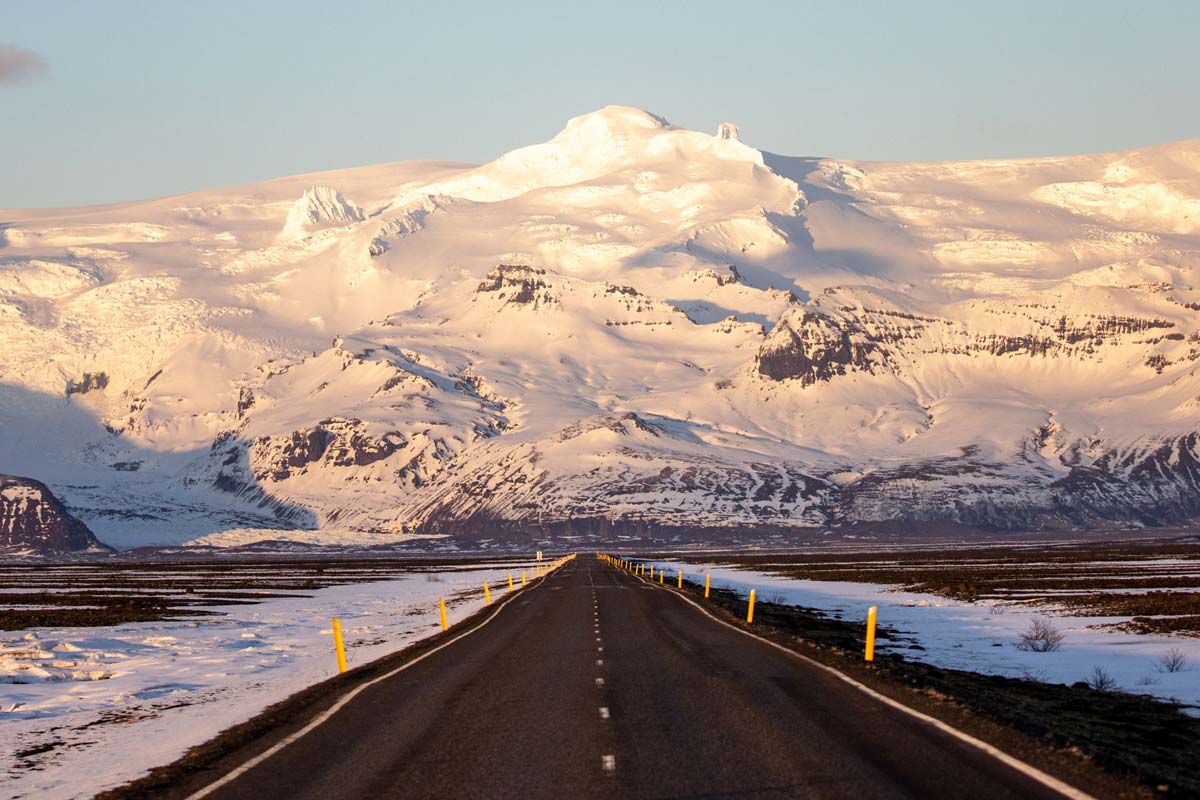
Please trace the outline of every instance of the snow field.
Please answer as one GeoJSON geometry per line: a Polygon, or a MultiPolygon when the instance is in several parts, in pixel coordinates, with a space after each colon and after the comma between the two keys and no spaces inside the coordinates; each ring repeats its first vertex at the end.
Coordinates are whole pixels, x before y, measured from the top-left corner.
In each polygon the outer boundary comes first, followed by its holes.
{"type": "Polygon", "coordinates": [[[438,598],[445,597],[449,624],[455,624],[484,606],[482,583],[488,581],[495,602],[507,592],[507,576],[530,566],[516,563],[479,569],[410,574],[398,580],[336,586],[315,591],[312,597],[271,599],[257,604],[217,607],[221,617],[127,624],[103,628],[34,629],[0,634],[0,794],[6,798],[75,798],[123,784],[155,766],[171,762],[187,750],[303,688],[337,674],[330,620],[341,619],[350,669],[383,656],[440,631],[438,598]]]}
{"type": "Polygon", "coordinates": [[[1200,714],[1200,637],[1137,634],[1097,629],[1091,626],[1124,621],[1129,618],[1073,617],[1051,607],[1030,608],[1022,605],[960,602],[935,595],[902,591],[886,586],[854,582],[797,580],[759,571],[737,569],[710,562],[654,561],[655,570],[666,568],[668,580],[674,580],[676,570],[683,570],[685,579],[703,582],[705,574],[712,574],[712,587],[732,589],[746,595],[754,588],[759,602],[775,602],[812,608],[841,620],[865,623],[869,606],[878,606],[878,626],[893,629],[900,635],[895,639],[877,639],[876,653],[897,652],[908,658],[948,668],[1065,684],[1088,680],[1097,666],[1114,678],[1119,690],[1182,702],[1200,714]],[[1037,616],[1047,618],[1066,635],[1060,649],[1049,652],[1025,652],[1016,647],[1020,635],[1037,616]],[[1159,660],[1171,650],[1183,651],[1187,663],[1180,672],[1165,672],[1159,660]]]}

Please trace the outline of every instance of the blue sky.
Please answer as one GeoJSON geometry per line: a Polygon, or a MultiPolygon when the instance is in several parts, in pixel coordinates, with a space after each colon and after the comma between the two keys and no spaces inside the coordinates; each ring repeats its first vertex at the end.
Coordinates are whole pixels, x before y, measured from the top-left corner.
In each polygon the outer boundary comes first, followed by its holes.
{"type": "Polygon", "coordinates": [[[259,0],[255,2],[162,0],[0,0],[0,43],[39,55],[46,66],[4,79],[4,58],[0,63],[0,207],[34,207],[126,200],[241,183],[313,170],[408,159],[487,160],[511,148],[548,139],[571,117],[610,103],[643,107],[686,127],[709,131],[725,120],[738,122],[746,142],[778,153],[886,160],[929,160],[1057,154],[1110,150],[1200,137],[1200,69],[1193,54],[1200,37],[1200,2],[779,2],[593,3],[499,3],[259,0]]]}

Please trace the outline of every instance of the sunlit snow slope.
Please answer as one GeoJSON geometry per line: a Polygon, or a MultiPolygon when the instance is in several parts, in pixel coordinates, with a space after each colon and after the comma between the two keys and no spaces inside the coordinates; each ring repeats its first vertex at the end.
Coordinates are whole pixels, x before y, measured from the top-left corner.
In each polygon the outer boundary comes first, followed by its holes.
{"type": "Polygon", "coordinates": [[[1200,377],[1200,142],[1080,157],[929,164],[885,164],[776,156],[744,145],[729,124],[715,136],[679,129],[644,111],[612,107],[573,119],[557,137],[481,165],[411,162],[301,176],[238,188],[104,207],[0,213],[0,472],[42,480],[106,542],[122,547],[178,541],[235,528],[310,528],[448,534],[472,539],[540,533],[657,532],[699,538],[733,530],[771,532],[900,521],[1021,529],[1182,523],[1200,514],[1200,377]]]}

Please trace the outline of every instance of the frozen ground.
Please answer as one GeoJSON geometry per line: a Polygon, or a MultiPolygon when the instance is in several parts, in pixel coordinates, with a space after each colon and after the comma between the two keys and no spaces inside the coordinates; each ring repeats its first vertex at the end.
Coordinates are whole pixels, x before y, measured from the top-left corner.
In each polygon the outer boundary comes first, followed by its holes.
{"type": "Polygon", "coordinates": [[[521,564],[490,564],[488,569],[414,573],[398,580],[327,587],[309,597],[283,597],[258,604],[221,607],[224,616],[89,628],[34,629],[0,634],[0,798],[84,798],[139,776],[152,767],[172,761],[188,749],[295,692],[337,673],[329,621],[335,615],[342,620],[351,668],[390,653],[439,630],[437,598],[446,597],[450,623],[470,615],[483,604],[482,583],[487,581],[503,595],[510,570],[520,575],[521,564]]]}
{"type": "Polygon", "coordinates": [[[687,578],[703,580],[704,573],[711,573],[713,586],[738,590],[745,594],[755,588],[759,600],[787,603],[813,608],[848,621],[865,620],[868,607],[877,605],[879,624],[899,631],[900,639],[880,642],[879,651],[895,650],[910,658],[944,667],[1068,684],[1088,679],[1097,665],[1114,678],[1120,690],[1154,695],[1200,708],[1200,638],[1126,633],[1098,629],[1094,626],[1124,621],[1128,618],[1073,617],[1051,607],[1029,608],[1020,605],[957,601],[931,594],[910,592],[868,583],[802,580],[724,566],[717,563],[655,561],[656,568],[665,567],[670,578],[681,568],[687,578]],[[1066,636],[1060,650],[1042,653],[1021,651],[1015,646],[1019,636],[1036,616],[1050,617],[1066,636]],[[1169,673],[1161,670],[1158,659],[1172,648],[1184,651],[1188,664],[1181,672],[1169,673]]]}

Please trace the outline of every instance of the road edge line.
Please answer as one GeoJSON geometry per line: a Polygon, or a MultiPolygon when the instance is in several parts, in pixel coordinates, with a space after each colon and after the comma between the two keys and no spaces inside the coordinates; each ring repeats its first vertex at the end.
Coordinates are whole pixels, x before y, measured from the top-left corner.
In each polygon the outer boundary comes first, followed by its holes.
{"type": "MultiPolygon", "coordinates": [[[[872,688],[832,667],[741,627],[719,618],[698,603],[677,590],[669,592],[695,608],[715,622],[791,656],[828,673],[888,706],[926,723],[974,747],[1013,769],[1072,800],[1098,800],[1095,797],[1007,753],[993,745],[956,728],[942,720],[917,710],[872,688]]],[[[634,577],[656,589],[656,585],[639,576],[634,577]]]]}
{"type": "MultiPolygon", "coordinates": [[[[356,686],[340,698],[331,706],[301,728],[252,758],[243,763],[212,783],[187,796],[184,800],[200,800],[235,780],[318,727],[344,707],[362,692],[376,684],[393,677],[445,648],[482,629],[496,618],[504,608],[527,590],[523,588],[515,592],[498,604],[491,614],[478,624],[412,659],[384,674],[356,686]]],[[[538,584],[530,584],[529,589],[545,581],[548,576],[537,578],[538,584]]]]}

